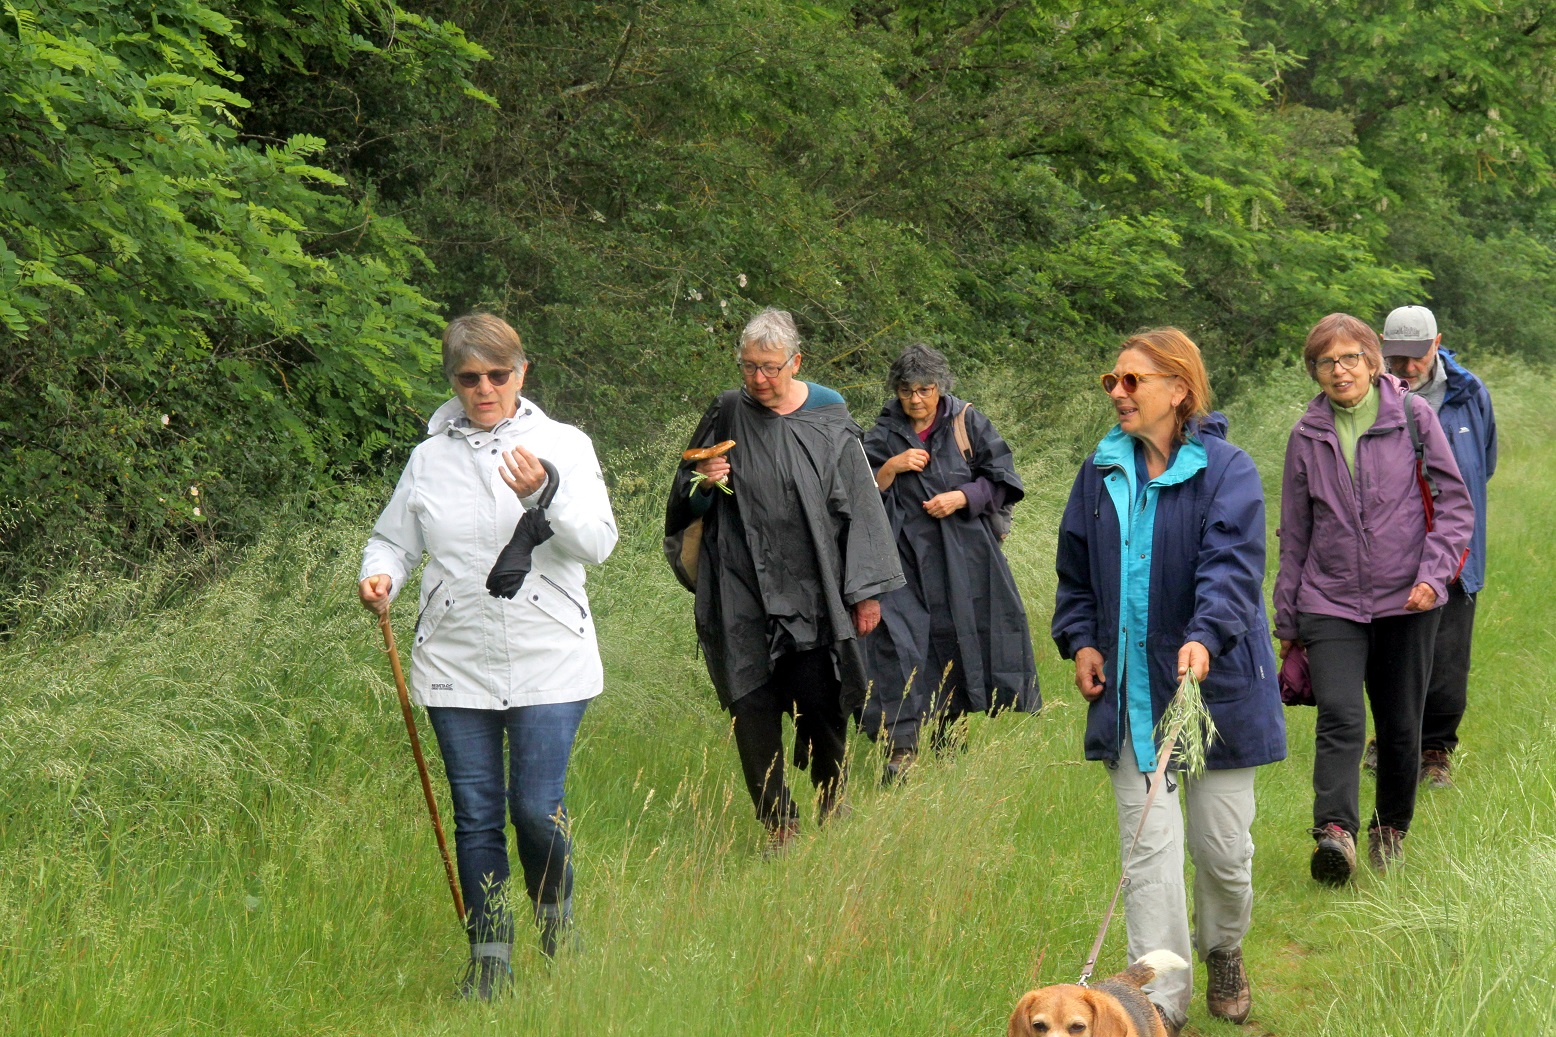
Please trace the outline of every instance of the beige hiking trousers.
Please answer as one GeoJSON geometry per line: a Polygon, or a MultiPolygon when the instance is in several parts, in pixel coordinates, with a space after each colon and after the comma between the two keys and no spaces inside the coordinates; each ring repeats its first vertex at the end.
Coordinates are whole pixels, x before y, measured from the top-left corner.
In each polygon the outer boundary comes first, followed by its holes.
{"type": "MultiPolygon", "coordinates": [[[[1127,873],[1130,883],[1123,896],[1130,962],[1151,951],[1167,949],[1192,963],[1191,942],[1202,961],[1209,952],[1239,949],[1251,921],[1253,843],[1250,830],[1255,815],[1254,768],[1210,771],[1180,787],[1180,775],[1169,771],[1166,786],[1156,796],[1127,873]],[[1194,901],[1195,913],[1192,939],[1186,900],[1185,847],[1195,863],[1194,901]]],[[[1118,766],[1109,770],[1116,802],[1122,857],[1127,857],[1148,791],[1148,775],[1140,772],[1126,736],[1118,766]]],[[[1186,1018],[1193,988],[1192,969],[1166,974],[1144,988],[1151,1000],[1161,1006],[1170,1022],[1181,1025],[1186,1018]]]]}

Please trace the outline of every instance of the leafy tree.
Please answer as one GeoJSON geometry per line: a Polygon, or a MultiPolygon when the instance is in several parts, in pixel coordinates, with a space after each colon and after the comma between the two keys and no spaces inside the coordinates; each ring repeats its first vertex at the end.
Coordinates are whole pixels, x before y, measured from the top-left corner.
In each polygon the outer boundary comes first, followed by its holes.
{"type": "MultiPolygon", "coordinates": [[[[5,407],[0,412],[0,548],[23,570],[26,555],[93,541],[130,559],[151,546],[248,521],[243,512],[281,487],[361,465],[387,446],[422,408],[437,315],[411,279],[426,261],[401,220],[374,212],[371,191],[346,192],[342,178],[316,163],[326,142],[301,133],[261,142],[241,138],[237,127],[247,103],[220,52],[247,46],[236,22],[200,0],[56,0],[33,8],[7,2],[0,37],[0,312],[8,340],[0,365],[5,407]]],[[[458,75],[479,53],[450,30],[423,38],[418,55],[437,54],[444,72],[458,75]]],[[[359,55],[381,51],[360,34],[361,19],[337,15],[328,27],[339,46],[359,55]]],[[[275,31],[264,34],[266,52],[283,58],[295,48],[275,31]]],[[[418,38],[414,21],[399,38],[418,38]]]]}

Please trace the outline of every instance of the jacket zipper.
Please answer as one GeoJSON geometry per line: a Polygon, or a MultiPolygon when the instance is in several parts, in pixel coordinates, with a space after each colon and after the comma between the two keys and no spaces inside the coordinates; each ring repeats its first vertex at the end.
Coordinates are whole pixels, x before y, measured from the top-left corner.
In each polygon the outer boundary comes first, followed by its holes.
{"type": "Polygon", "coordinates": [[[427,596],[426,602],[418,614],[415,626],[413,629],[413,637],[418,634],[422,620],[427,610],[430,606],[440,588],[443,586],[445,581],[440,581],[427,596]]]}
{"type": "Polygon", "coordinates": [[[550,586],[561,594],[579,610],[581,618],[588,619],[588,614],[584,607],[563,588],[547,576],[541,573],[541,579],[550,586]]]}

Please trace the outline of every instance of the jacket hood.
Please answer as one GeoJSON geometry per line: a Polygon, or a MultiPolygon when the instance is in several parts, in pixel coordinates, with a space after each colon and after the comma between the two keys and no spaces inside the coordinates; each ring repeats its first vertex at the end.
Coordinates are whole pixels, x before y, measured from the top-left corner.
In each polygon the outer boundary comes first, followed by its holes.
{"type": "MultiPolygon", "coordinates": [[[[877,417],[877,423],[892,428],[898,428],[915,437],[917,433],[912,430],[911,422],[905,413],[899,400],[893,397],[883,405],[877,417]]],[[[946,408],[945,413],[947,420],[954,417],[967,403],[948,392],[942,392],[941,403],[946,408]]]]}
{"type": "MultiPolygon", "coordinates": [[[[435,436],[451,430],[461,432],[475,427],[459,424],[467,418],[459,397],[453,397],[437,408],[429,419],[427,429],[427,436],[435,436]]],[[[515,431],[525,428],[546,417],[540,408],[527,398],[520,396],[517,400],[517,414],[512,418],[506,419],[491,431],[497,431],[513,424],[515,431]]]]}
{"type": "Polygon", "coordinates": [[[1455,355],[1449,350],[1439,347],[1439,356],[1443,358],[1447,384],[1445,399],[1460,402],[1470,397],[1475,391],[1479,383],[1477,378],[1457,362],[1455,355]]]}

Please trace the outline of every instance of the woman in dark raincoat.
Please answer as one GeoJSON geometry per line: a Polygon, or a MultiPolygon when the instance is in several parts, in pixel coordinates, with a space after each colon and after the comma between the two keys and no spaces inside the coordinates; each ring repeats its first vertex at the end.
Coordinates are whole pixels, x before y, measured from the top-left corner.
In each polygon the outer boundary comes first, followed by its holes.
{"type": "Polygon", "coordinates": [[[887,385],[894,392],[863,444],[884,502],[908,584],[882,597],[882,625],[865,644],[872,689],[860,723],[871,739],[885,739],[890,749],[884,781],[900,778],[917,754],[922,726],[933,721],[932,743],[939,749],[951,724],[966,713],[1012,708],[1033,712],[1041,706],[1027,616],[999,542],[1008,521],[1008,509],[1025,495],[1009,449],[988,418],[949,393],[954,379],[944,356],[926,345],[910,345],[892,365],[887,385]]]}

